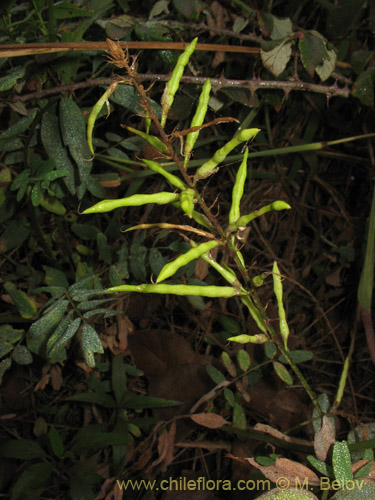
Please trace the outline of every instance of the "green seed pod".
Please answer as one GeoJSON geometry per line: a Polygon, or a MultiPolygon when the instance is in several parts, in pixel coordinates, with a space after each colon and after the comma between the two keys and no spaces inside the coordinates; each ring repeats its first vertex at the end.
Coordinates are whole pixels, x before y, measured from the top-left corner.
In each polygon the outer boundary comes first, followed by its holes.
{"type": "Polygon", "coordinates": [[[89,116],[87,126],[87,140],[90,151],[94,157],[94,150],[92,142],[92,138],[93,130],[95,123],[96,119],[102,108],[105,103],[107,103],[108,109],[108,115],[109,113],[109,104],[108,100],[109,98],[115,90],[119,82],[113,82],[104,93],[96,103],[92,109],[89,116]]]}
{"type": "MultiPolygon", "coordinates": [[[[191,128],[202,125],[207,112],[207,109],[210,96],[211,86],[211,82],[208,78],[203,85],[195,115],[194,116],[191,122],[190,127],[191,128]]],[[[184,158],[185,156],[184,166],[186,167],[187,164],[196,141],[199,135],[199,130],[188,134],[185,142],[184,151],[184,158]]]]}
{"type": "Polygon", "coordinates": [[[183,53],[179,57],[176,65],[172,73],[171,77],[167,83],[161,100],[162,109],[161,114],[161,125],[164,129],[168,112],[173,103],[175,95],[179,87],[180,81],[183,74],[185,68],[191,56],[195,49],[198,39],[199,38],[195,38],[185,49],[183,53]]]}
{"type": "Polygon", "coordinates": [[[236,147],[243,142],[246,142],[255,137],[260,130],[261,129],[254,128],[252,129],[245,129],[237,134],[227,143],[223,147],[216,151],[213,157],[201,166],[197,171],[194,177],[195,181],[206,178],[216,172],[218,164],[225,160],[229,153],[236,147]]]}
{"type": "Polygon", "coordinates": [[[239,168],[237,172],[235,183],[233,188],[232,197],[232,203],[231,208],[229,214],[229,225],[234,225],[240,216],[240,202],[242,198],[246,179],[247,175],[247,168],[248,148],[246,148],[243,159],[239,168]]]}
{"type": "Polygon", "coordinates": [[[267,332],[267,328],[258,310],[255,306],[252,300],[249,295],[244,295],[240,298],[243,303],[248,309],[252,317],[261,331],[266,334],[267,332]]]}
{"type": "Polygon", "coordinates": [[[156,162],[151,160],[147,160],[143,159],[142,161],[146,164],[149,169],[164,176],[171,185],[181,190],[185,190],[187,187],[185,183],[178,177],[164,169],[160,164],[156,162]]]}
{"type": "Polygon", "coordinates": [[[225,266],[218,263],[218,262],[211,258],[209,253],[201,255],[201,257],[204,261],[208,263],[228,282],[234,287],[239,288],[241,287],[241,285],[237,278],[237,277],[233,270],[225,266]]]}
{"type": "Polygon", "coordinates": [[[200,257],[201,255],[206,253],[219,244],[219,242],[215,240],[211,240],[203,243],[189,250],[185,253],[176,258],[174,261],[168,263],[163,267],[158,276],[156,282],[159,283],[172,276],[183,266],[200,257]]]}
{"type": "Polygon", "coordinates": [[[187,214],[189,218],[193,218],[194,200],[194,195],[195,193],[193,189],[184,189],[181,193],[180,203],[181,205],[181,209],[187,214]]]}
{"type": "Polygon", "coordinates": [[[124,128],[147,141],[149,144],[162,154],[167,155],[169,152],[168,148],[158,137],[151,135],[148,134],[142,131],[135,129],[131,127],[122,125],[123,127],[124,128]]]}
{"type": "Polygon", "coordinates": [[[97,213],[108,212],[121,207],[135,206],[139,206],[151,203],[162,205],[171,203],[175,202],[180,199],[180,194],[176,193],[164,192],[158,192],[160,193],[148,194],[138,194],[130,196],[126,198],[115,200],[103,200],[95,205],[85,210],[82,214],[86,215],[87,214],[97,213]]]}
{"type": "Polygon", "coordinates": [[[284,201],[278,200],[251,213],[240,217],[234,224],[236,228],[244,227],[256,218],[264,214],[273,210],[278,211],[286,209],[291,209],[290,205],[284,201]]]}
{"type": "Polygon", "coordinates": [[[169,294],[186,296],[190,296],[213,297],[211,298],[220,297],[227,298],[237,296],[242,294],[241,290],[233,287],[217,286],[207,286],[185,285],[149,284],[142,284],[140,285],[122,285],[110,288],[104,291],[106,293],[122,292],[123,293],[130,292],[163,294],[164,295],[169,294]]]}
{"type": "Polygon", "coordinates": [[[274,261],[272,272],[273,277],[274,291],[277,301],[278,307],[279,323],[280,333],[283,339],[285,349],[287,349],[287,342],[289,334],[289,329],[286,317],[286,315],[283,303],[283,289],[281,277],[279,269],[276,261],[274,261]]]}

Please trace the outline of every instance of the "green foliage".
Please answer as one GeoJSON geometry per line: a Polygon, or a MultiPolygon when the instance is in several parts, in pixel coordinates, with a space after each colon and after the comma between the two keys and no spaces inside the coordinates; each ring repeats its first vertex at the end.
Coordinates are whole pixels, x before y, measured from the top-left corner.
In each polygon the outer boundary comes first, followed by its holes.
{"type": "MultiPolygon", "coordinates": [[[[156,42],[194,40],[183,53],[160,48],[149,57],[124,54],[119,82],[100,51],[95,50],[1,59],[0,208],[4,316],[0,317],[0,382],[12,377],[15,370],[28,369],[28,388],[37,385],[63,369],[63,392],[35,392],[37,423],[11,432],[20,439],[3,439],[0,455],[21,465],[9,491],[10,498],[47,497],[95,498],[104,484],[98,473],[105,460],[111,478],[122,472],[157,419],[147,416],[145,410],[179,407],[178,398],[149,397],[137,369],[112,334],[118,314],[128,315],[129,292],[181,295],[207,327],[197,348],[207,347],[213,360],[206,371],[216,389],[204,396],[206,415],[223,413],[235,431],[248,432],[250,419],[258,418],[257,407],[248,412],[254,380],[275,373],[291,392],[293,383],[303,384],[314,405],[311,419],[317,443],[322,447],[337,430],[334,415],[344,395],[352,351],[346,356],[333,407],[324,393],[316,398],[306,375],[310,367],[323,374],[322,359],[310,350],[310,339],[300,327],[300,317],[316,325],[305,305],[298,316],[293,294],[281,276],[287,273],[288,252],[300,251],[295,264],[304,268],[305,256],[310,250],[312,228],[327,213],[337,218],[337,206],[346,220],[350,219],[340,197],[332,196],[329,166],[322,177],[321,149],[343,144],[335,153],[346,162],[347,142],[372,129],[374,97],[373,52],[368,49],[367,30],[375,30],[365,1],[319,2],[307,10],[306,2],[281,1],[277,6],[264,6],[256,12],[239,0],[222,7],[229,12],[225,31],[221,31],[219,6],[205,2],[158,1],[145,13],[134,1],[48,2],[34,1],[31,7],[11,1],[0,7],[1,44],[51,41],[68,42],[103,39],[156,42]],[[227,31],[259,48],[261,56],[231,56],[227,52],[217,67],[211,52],[197,50],[196,31],[200,33],[199,43],[213,42],[211,30],[235,46],[227,31]],[[271,233],[284,232],[286,219],[291,226],[305,205],[316,216],[298,241],[268,242],[271,233]],[[212,111],[226,111],[240,122],[238,130],[212,111]],[[64,422],[69,411],[90,415],[91,423],[83,425],[79,416],[64,422]],[[342,89],[357,99],[345,101],[337,97],[342,89]],[[327,189],[323,196],[310,188],[319,182],[327,189]],[[334,98],[328,110],[320,94],[334,98]],[[277,308],[277,319],[268,314],[269,303],[277,308]],[[156,82],[153,88],[147,88],[147,74],[156,82]],[[338,205],[326,209],[327,198],[338,205]],[[170,75],[163,92],[161,81],[170,75]],[[43,374],[33,371],[43,363],[43,374]],[[172,236],[176,229],[184,240],[172,236]],[[192,74],[184,83],[183,72],[192,74]],[[213,310],[213,322],[206,321],[213,310]],[[163,222],[153,220],[161,214],[163,222]]],[[[362,425],[331,443],[325,459],[318,452],[306,458],[322,477],[337,481],[341,490],[327,494],[331,499],[373,498],[373,484],[348,492],[340,484],[370,475],[373,456],[363,441],[373,440],[372,424],[362,425]],[[360,458],[367,462],[354,474],[351,463],[360,458]]],[[[371,339],[371,308],[373,285],[373,221],[370,217],[358,296],[367,335],[371,339]]],[[[341,240],[332,244],[322,225],[320,238],[335,251],[333,258],[323,251],[310,267],[315,276],[325,276],[325,267],[355,262],[362,252],[341,240]]],[[[313,492],[271,490],[260,498],[317,498],[313,492]]],[[[359,145],[350,160],[366,166],[367,151],[359,145]]],[[[343,283],[327,293],[326,311],[343,283]]],[[[161,446],[164,429],[158,428],[152,438],[161,446]]],[[[365,196],[352,194],[369,213],[365,196]]],[[[189,314],[184,310],[183,327],[190,331],[189,314]]],[[[303,291],[304,279],[293,277],[303,291]]],[[[276,443],[281,454],[286,441],[276,443]]],[[[271,424],[282,429],[281,420],[271,424]]]]}

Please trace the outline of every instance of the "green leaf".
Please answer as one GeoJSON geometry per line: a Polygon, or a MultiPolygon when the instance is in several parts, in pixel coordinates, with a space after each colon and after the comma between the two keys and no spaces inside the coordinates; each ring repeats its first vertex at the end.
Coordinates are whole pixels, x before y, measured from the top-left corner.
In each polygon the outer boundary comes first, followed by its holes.
{"type": "Polygon", "coordinates": [[[324,462],[320,460],[319,461],[316,457],[309,455],[311,456],[307,456],[307,459],[314,468],[321,474],[325,476],[333,479],[334,475],[333,474],[333,468],[329,466],[324,462]]]}
{"type": "Polygon", "coordinates": [[[279,377],[282,380],[288,385],[293,385],[293,380],[290,374],[285,366],[281,363],[277,361],[273,361],[273,366],[276,373],[279,377]]]}
{"type": "MultiPolygon", "coordinates": [[[[144,115],[144,110],[142,106],[142,102],[136,91],[132,86],[126,85],[118,85],[114,93],[111,95],[110,100],[111,101],[118,104],[122,106],[131,112],[137,114],[144,115]]],[[[150,104],[157,116],[160,118],[161,112],[161,108],[159,104],[152,100],[150,100],[150,104]]]]}
{"type": "Polygon", "coordinates": [[[226,387],[225,387],[223,392],[224,394],[224,396],[229,405],[233,408],[235,403],[235,396],[233,392],[233,391],[226,387]]]}
{"type": "Polygon", "coordinates": [[[206,370],[211,379],[218,385],[219,384],[225,381],[226,379],[222,372],[221,372],[213,366],[211,365],[207,365],[206,368],[206,370]]]}
{"type": "Polygon", "coordinates": [[[81,318],[77,318],[71,321],[71,317],[69,314],[51,336],[48,341],[47,346],[47,357],[50,362],[54,363],[61,360],[62,352],[64,360],[66,356],[64,348],[70,340],[75,334],[78,330],[81,323],[81,318]]]}
{"type": "MultiPolygon", "coordinates": [[[[310,351],[300,350],[296,350],[294,351],[290,351],[289,354],[294,363],[298,364],[299,363],[303,363],[309,361],[313,358],[314,354],[310,351]]],[[[287,362],[286,358],[282,354],[279,358],[279,362],[286,364],[287,362]]]]}
{"type": "Polygon", "coordinates": [[[272,15],[273,19],[273,27],[271,35],[271,39],[276,40],[284,38],[291,35],[293,33],[293,29],[292,22],[290,18],[280,18],[276,16],[272,15]]]}
{"type": "Polygon", "coordinates": [[[178,12],[190,21],[196,21],[199,19],[199,15],[203,10],[205,6],[203,2],[199,0],[189,0],[188,2],[184,0],[173,0],[173,5],[178,12]]]}
{"type": "Polygon", "coordinates": [[[241,369],[241,370],[245,372],[250,366],[251,362],[250,357],[247,351],[243,349],[239,349],[236,355],[238,363],[241,369]]]}
{"type": "Polygon", "coordinates": [[[76,394],[66,399],[69,401],[72,401],[90,404],[96,404],[108,408],[116,408],[117,405],[115,400],[109,395],[104,393],[98,393],[91,392],[85,393],[76,394]]]}
{"type": "Polygon", "coordinates": [[[0,385],[2,384],[2,380],[5,372],[10,368],[12,364],[12,360],[10,358],[6,358],[0,362],[0,385]]]}
{"type": "Polygon", "coordinates": [[[56,429],[55,426],[51,425],[49,432],[49,438],[52,450],[55,455],[59,458],[63,457],[64,449],[64,445],[61,437],[59,433],[56,429]]]}
{"type": "Polygon", "coordinates": [[[42,317],[33,323],[27,334],[27,346],[34,353],[42,355],[44,354],[44,346],[47,344],[48,336],[52,329],[58,325],[62,318],[69,304],[69,300],[60,300],[45,311],[42,317]]]}
{"type": "Polygon", "coordinates": [[[31,192],[31,201],[33,206],[35,207],[39,206],[41,197],[41,188],[39,183],[38,183],[34,185],[31,192]]]}
{"type": "Polygon", "coordinates": [[[69,19],[79,17],[89,17],[93,15],[94,11],[86,8],[84,9],[80,8],[72,3],[67,1],[64,1],[53,4],[52,12],[55,19],[69,19]]]}
{"type": "Polygon", "coordinates": [[[54,197],[45,195],[46,194],[42,193],[41,192],[40,205],[48,211],[57,215],[61,215],[61,216],[66,214],[66,209],[58,199],[54,197]]]}
{"type": "Polygon", "coordinates": [[[366,482],[360,479],[355,480],[343,485],[343,489],[337,492],[330,500],[373,500],[375,497],[375,484],[366,482]]]}
{"type": "Polygon", "coordinates": [[[91,432],[90,434],[86,434],[79,436],[75,443],[71,446],[70,450],[73,454],[78,455],[98,450],[100,450],[105,447],[129,443],[130,439],[128,436],[121,433],[109,432],[91,432]]]}
{"type": "Polygon", "coordinates": [[[34,498],[43,498],[43,491],[47,489],[49,478],[52,472],[53,465],[50,463],[43,462],[45,463],[36,463],[31,465],[21,473],[12,489],[11,500],[22,500],[31,498],[30,493],[32,492],[34,498]]]}
{"type": "Polygon", "coordinates": [[[261,48],[260,53],[263,64],[274,76],[278,77],[285,69],[291,57],[292,53],[292,44],[289,40],[284,40],[278,45],[273,49],[267,52],[261,48]]]}
{"type": "Polygon", "coordinates": [[[157,276],[160,272],[161,270],[167,262],[167,258],[165,258],[157,248],[153,247],[152,247],[149,252],[149,256],[148,258],[149,264],[153,273],[157,276]]]}
{"type": "Polygon", "coordinates": [[[41,128],[41,139],[45,150],[50,159],[54,160],[57,169],[64,170],[68,174],[64,177],[64,181],[70,193],[75,194],[76,186],[75,188],[74,168],[69,158],[66,150],[62,143],[62,139],[61,138],[58,118],[52,114],[47,112],[43,114],[41,128]]]}
{"type": "Polygon", "coordinates": [[[0,358],[4,357],[7,354],[14,349],[14,345],[1,338],[0,339],[0,358]]]}
{"type": "Polygon", "coordinates": [[[29,111],[28,116],[27,116],[16,121],[16,123],[0,134],[0,144],[7,141],[11,138],[18,136],[24,133],[28,129],[35,118],[37,113],[37,109],[33,109],[29,111]]]}
{"type": "Polygon", "coordinates": [[[79,237],[87,241],[92,240],[96,240],[99,233],[99,229],[95,226],[88,224],[73,223],[71,226],[72,231],[79,237]]]}
{"type": "Polygon", "coordinates": [[[24,329],[15,329],[10,325],[6,324],[0,326],[0,340],[5,341],[13,344],[17,342],[22,339],[24,333],[24,329]]]}
{"type": "Polygon", "coordinates": [[[346,441],[341,441],[334,444],[332,457],[332,461],[335,479],[344,483],[353,479],[351,464],[351,459],[349,450],[348,445],[346,441]]]}
{"type": "Polygon", "coordinates": [[[327,54],[322,64],[318,65],[315,69],[320,78],[322,82],[326,80],[330,77],[336,66],[337,56],[335,50],[327,50],[327,54]]]}
{"type": "Polygon", "coordinates": [[[60,123],[61,131],[64,143],[69,149],[70,153],[77,164],[81,183],[78,192],[80,200],[83,197],[91,170],[92,166],[91,154],[87,143],[86,134],[86,127],[84,118],[80,109],[74,101],[69,98],[62,98],[60,102],[60,123]]]}
{"type": "Polygon", "coordinates": [[[33,359],[32,355],[27,347],[23,345],[17,345],[14,349],[12,353],[12,358],[17,364],[22,365],[27,365],[32,363],[33,359]]]}
{"type": "Polygon", "coordinates": [[[24,66],[18,66],[16,67],[11,69],[7,75],[1,78],[0,79],[0,92],[3,92],[12,89],[13,87],[17,82],[17,80],[24,77],[26,73],[26,67],[24,66]]]}
{"type": "Polygon", "coordinates": [[[22,291],[18,290],[15,284],[11,282],[4,283],[4,289],[8,292],[11,297],[21,316],[26,319],[34,319],[37,315],[37,310],[35,302],[31,299],[22,291]]]}
{"type": "Polygon", "coordinates": [[[42,265],[44,272],[45,270],[45,280],[46,284],[50,286],[61,287],[68,290],[69,284],[65,273],[57,269],[44,265],[43,267],[42,265]]]}
{"type": "Polygon", "coordinates": [[[301,56],[301,60],[306,70],[311,77],[313,78],[316,67],[323,64],[328,55],[325,42],[322,36],[316,32],[310,31],[308,32],[303,32],[304,36],[300,39],[299,44],[299,48],[301,56]]]}
{"type": "Polygon", "coordinates": [[[233,420],[233,425],[238,428],[241,429],[245,430],[247,427],[246,417],[245,412],[242,405],[238,402],[235,402],[233,409],[233,417],[232,422],[233,420]]]}
{"type": "Polygon", "coordinates": [[[41,447],[35,441],[26,439],[14,439],[3,441],[0,445],[0,456],[8,458],[20,459],[24,460],[41,459],[39,458],[46,459],[47,455],[41,447]]]}
{"type": "Polygon", "coordinates": [[[104,350],[99,337],[95,329],[91,325],[85,324],[83,327],[81,337],[81,344],[86,364],[91,368],[95,367],[94,353],[103,353],[104,350]]]}
{"type": "MultiPolygon", "coordinates": [[[[262,499],[273,500],[319,500],[313,493],[306,490],[296,489],[291,488],[283,489],[276,488],[269,491],[258,497],[258,500],[262,499]]],[[[300,481],[303,483],[303,480],[300,481]]]]}
{"type": "Polygon", "coordinates": [[[228,372],[232,377],[236,377],[237,373],[236,367],[235,365],[226,351],[222,351],[221,356],[221,360],[228,372]]]}
{"type": "Polygon", "coordinates": [[[120,405],[121,408],[127,408],[137,410],[145,409],[150,408],[163,408],[167,407],[176,406],[183,404],[182,402],[178,401],[155,397],[143,396],[136,396],[129,392],[127,392],[121,402],[120,405]]]}

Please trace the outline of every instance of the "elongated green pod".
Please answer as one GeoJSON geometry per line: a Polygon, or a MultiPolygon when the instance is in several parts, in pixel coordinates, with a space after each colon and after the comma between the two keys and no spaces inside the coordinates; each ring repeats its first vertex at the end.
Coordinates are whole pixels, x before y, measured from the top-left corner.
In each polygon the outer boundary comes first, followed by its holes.
{"type": "Polygon", "coordinates": [[[219,244],[219,242],[215,240],[211,240],[203,243],[189,250],[185,253],[176,258],[175,260],[168,263],[163,267],[158,276],[156,283],[159,283],[172,276],[183,266],[198,258],[203,254],[208,252],[219,244]]]}
{"type": "MultiPolygon", "coordinates": [[[[211,83],[210,79],[207,79],[204,84],[200,95],[198,105],[194,116],[191,122],[190,127],[191,128],[202,125],[207,112],[208,104],[210,96],[211,87],[211,83]]],[[[184,150],[184,166],[186,167],[187,164],[196,141],[199,135],[199,129],[198,131],[190,132],[187,136],[185,143],[184,150]]]]}
{"type": "Polygon", "coordinates": [[[269,340],[267,336],[263,334],[249,335],[245,334],[241,334],[233,337],[230,337],[226,340],[236,342],[242,344],[250,343],[259,344],[265,344],[263,343],[269,342],[269,340]]]}
{"type": "Polygon", "coordinates": [[[168,147],[157,137],[146,133],[128,126],[122,125],[123,127],[132,133],[142,138],[158,151],[166,156],[169,152],[168,147]]]}
{"type": "Polygon", "coordinates": [[[283,289],[280,272],[276,261],[274,261],[272,272],[274,288],[274,292],[277,300],[279,320],[280,333],[283,340],[285,349],[287,350],[287,342],[289,334],[289,329],[286,317],[286,315],[283,303],[283,289]]]}
{"type": "Polygon", "coordinates": [[[250,222],[256,218],[268,212],[273,211],[278,211],[287,209],[291,209],[291,206],[287,203],[281,200],[278,200],[251,213],[240,217],[234,224],[235,228],[245,227],[250,222]]]}
{"type": "Polygon", "coordinates": [[[252,317],[260,330],[265,334],[267,333],[267,329],[262,317],[261,316],[259,311],[258,311],[249,295],[244,295],[240,298],[243,303],[248,309],[252,317]]]}
{"type": "Polygon", "coordinates": [[[185,189],[181,192],[181,196],[180,200],[181,208],[189,218],[193,218],[194,201],[194,197],[195,193],[194,190],[189,188],[190,189],[185,189]]]}
{"type": "Polygon", "coordinates": [[[232,150],[240,144],[248,141],[254,138],[261,129],[254,128],[252,129],[245,129],[237,134],[227,143],[221,148],[217,150],[213,157],[201,166],[197,171],[194,177],[195,181],[206,178],[211,175],[217,171],[217,167],[228,155],[232,150]]]}
{"type": "Polygon", "coordinates": [[[178,177],[164,169],[160,164],[152,160],[147,160],[143,159],[142,161],[146,164],[149,169],[163,176],[172,186],[176,187],[181,190],[185,190],[187,187],[185,183],[178,177]]]}
{"type": "Polygon", "coordinates": [[[237,278],[236,274],[231,269],[227,268],[220,264],[212,258],[210,256],[208,252],[207,254],[200,255],[203,260],[211,265],[225,280],[233,286],[239,288],[241,287],[241,285],[237,278]]]}
{"type": "Polygon", "coordinates": [[[244,187],[247,175],[247,166],[248,152],[248,148],[246,148],[243,159],[239,168],[237,172],[235,183],[233,188],[232,197],[232,201],[231,208],[229,214],[229,225],[234,225],[240,216],[240,202],[242,198],[244,190],[244,187]]]}
{"type": "Polygon", "coordinates": [[[107,103],[108,109],[108,115],[109,113],[109,107],[108,100],[109,98],[115,90],[119,82],[113,82],[99,99],[94,106],[91,111],[88,119],[87,128],[87,140],[90,151],[94,157],[95,154],[92,141],[93,130],[95,123],[96,119],[105,103],[107,103]]]}
{"type": "Polygon", "coordinates": [[[105,293],[124,292],[153,293],[166,295],[167,294],[186,296],[192,295],[190,296],[213,297],[211,298],[220,297],[228,298],[244,294],[241,290],[233,287],[217,286],[207,286],[185,285],[152,284],[142,284],[140,285],[122,285],[110,288],[104,291],[105,293]]]}
{"type": "Polygon", "coordinates": [[[138,194],[130,196],[126,198],[114,200],[104,200],[87,209],[81,213],[85,215],[87,214],[108,212],[121,207],[138,206],[153,203],[161,205],[167,204],[175,202],[180,199],[180,193],[160,192],[159,193],[149,194],[138,194]]]}
{"type": "Polygon", "coordinates": [[[164,129],[168,112],[173,103],[175,95],[179,87],[180,82],[185,68],[191,56],[195,49],[198,39],[199,38],[195,38],[185,49],[183,53],[179,57],[176,65],[169,80],[166,85],[161,101],[162,108],[161,115],[161,125],[164,129]]]}

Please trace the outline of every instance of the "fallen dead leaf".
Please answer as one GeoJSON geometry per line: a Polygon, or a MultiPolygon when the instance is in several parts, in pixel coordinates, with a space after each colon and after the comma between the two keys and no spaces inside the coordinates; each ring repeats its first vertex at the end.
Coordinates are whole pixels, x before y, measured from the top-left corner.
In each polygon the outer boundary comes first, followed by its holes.
{"type": "Polygon", "coordinates": [[[59,391],[61,389],[63,382],[62,371],[60,366],[58,365],[53,365],[51,368],[50,372],[51,378],[51,382],[52,386],[55,391],[59,391]]]}
{"type": "Polygon", "coordinates": [[[325,414],[323,417],[323,423],[321,429],[315,433],[314,442],[314,448],[316,456],[318,459],[324,462],[326,460],[328,452],[331,446],[331,445],[335,443],[335,433],[330,421],[328,417],[325,414]]]}
{"type": "Polygon", "coordinates": [[[192,420],[199,425],[212,429],[217,429],[222,427],[228,423],[224,418],[217,414],[213,413],[197,413],[199,414],[194,414],[190,416],[191,420],[192,420]]]}
{"type": "Polygon", "coordinates": [[[307,481],[310,486],[319,486],[320,482],[319,478],[312,470],[297,462],[284,458],[280,458],[276,459],[275,465],[267,466],[262,466],[256,462],[254,458],[246,458],[247,461],[254,467],[261,471],[264,476],[275,484],[280,477],[286,480],[291,487],[297,487],[307,481]]]}

